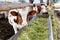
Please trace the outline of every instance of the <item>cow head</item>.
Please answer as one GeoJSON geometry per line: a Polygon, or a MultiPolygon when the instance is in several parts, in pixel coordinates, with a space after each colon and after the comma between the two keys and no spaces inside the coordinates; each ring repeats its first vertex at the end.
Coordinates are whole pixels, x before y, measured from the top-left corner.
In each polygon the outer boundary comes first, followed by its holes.
{"type": "Polygon", "coordinates": [[[47,6],[45,4],[41,4],[41,13],[47,13],[47,6]]]}

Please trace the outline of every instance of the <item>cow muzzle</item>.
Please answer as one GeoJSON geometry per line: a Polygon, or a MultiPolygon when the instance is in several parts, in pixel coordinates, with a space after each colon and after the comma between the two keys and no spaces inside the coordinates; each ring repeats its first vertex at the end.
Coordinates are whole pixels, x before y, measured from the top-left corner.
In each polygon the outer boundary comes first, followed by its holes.
{"type": "Polygon", "coordinates": [[[27,26],[29,24],[27,23],[22,23],[22,26],[27,26]]]}

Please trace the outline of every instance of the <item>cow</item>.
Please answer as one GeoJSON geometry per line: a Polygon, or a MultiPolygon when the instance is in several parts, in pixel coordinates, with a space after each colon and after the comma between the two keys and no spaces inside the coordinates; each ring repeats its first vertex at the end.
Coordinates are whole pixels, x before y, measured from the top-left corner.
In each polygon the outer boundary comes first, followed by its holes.
{"type": "Polygon", "coordinates": [[[38,13],[34,10],[29,10],[29,7],[24,7],[26,8],[16,9],[10,10],[8,16],[9,23],[12,25],[16,35],[17,31],[17,29],[20,29],[28,25],[29,21],[33,18],[33,16],[37,14],[38,13]]]}
{"type": "Polygon", "coordinates": [[[47,7],[48,6],[44,4],[36,5],[34,3],[33,8],[33,10],[36,10],[38,14],[41,14],[48,13],[47,7]]]}

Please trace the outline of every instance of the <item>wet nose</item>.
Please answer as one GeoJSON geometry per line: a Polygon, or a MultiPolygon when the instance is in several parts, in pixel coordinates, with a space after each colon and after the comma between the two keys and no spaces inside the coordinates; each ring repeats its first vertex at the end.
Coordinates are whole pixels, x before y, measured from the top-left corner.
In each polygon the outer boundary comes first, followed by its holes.
{"type": "Polygon", "coordinates": [[[23,26],[27,26],[29,24],[22,24],[23,26]]]}
{"type": "Polygon", "coordinates": [[[25,22],[26,23],[22,23],[23,26],[27,26],[29,24],[25,22]]]}

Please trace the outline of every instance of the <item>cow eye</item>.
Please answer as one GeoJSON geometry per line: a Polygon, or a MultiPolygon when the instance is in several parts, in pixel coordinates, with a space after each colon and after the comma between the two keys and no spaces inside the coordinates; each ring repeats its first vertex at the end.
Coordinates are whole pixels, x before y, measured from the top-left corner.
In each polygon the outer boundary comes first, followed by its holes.
{"type": "Polygon", "coordinates": [[[18,13],[14,11],[9,12],[12,14],[10,15],[17,16],[18,14],[18,13]]]}

